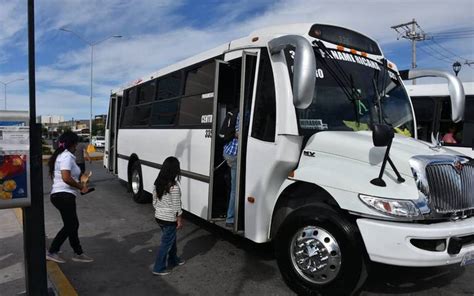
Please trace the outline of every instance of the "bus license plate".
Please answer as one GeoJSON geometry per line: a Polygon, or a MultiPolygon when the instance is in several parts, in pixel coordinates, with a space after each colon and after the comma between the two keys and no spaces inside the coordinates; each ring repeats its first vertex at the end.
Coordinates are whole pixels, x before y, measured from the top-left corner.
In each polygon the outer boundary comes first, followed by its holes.
{"type": "Polygon", "coordinates": [[[461,263],[461,266],[465,266],[469,265],[474,264],[474,251],[471,251],[467,253],[463,256],[463,259],[461,263]]]}

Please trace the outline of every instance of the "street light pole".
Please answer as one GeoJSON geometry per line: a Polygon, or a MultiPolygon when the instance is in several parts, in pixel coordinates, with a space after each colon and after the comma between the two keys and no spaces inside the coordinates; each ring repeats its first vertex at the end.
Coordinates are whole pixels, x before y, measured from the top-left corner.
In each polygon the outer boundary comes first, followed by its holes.
{"type": "Polygon", "coordinates": [[[93,95],[93,57],[94,45],[91,45],[91,63],[90,61],[91,66],[90,73],[91,71],[90,94],[90,122],[89,135],[90,133],[89,140],[89,144],[92,144],[92,113],[93,105],[92,107],[93,95]]]}
{"type": "Polygon", "coordinates": [[[4,86],[4,109],[7,110],[7,85],[14,82],[19,81],[25,80],[22,78],[18,78],[7,82],[4,82],[0,81],[0,84],[3,84],[4,86]]]}
{"type": "Polygon", "coordinates": [[[91,50],[90,65],[90,117],[89,124],[90,122],[89,131],[89,144],[93,143],[92,142],[92,115],[93,105],[92,107],[93,101],[93,60],[94,46],[95,46],[112,38],[120,38],[123,36],[119,35],[113,35],[103,39],[94,43],[87,40],[77,33],[69,29],[65,28],[60,28],[60,30],[74,34],[77,37],[85,43],[90,46],[91,50]]]}

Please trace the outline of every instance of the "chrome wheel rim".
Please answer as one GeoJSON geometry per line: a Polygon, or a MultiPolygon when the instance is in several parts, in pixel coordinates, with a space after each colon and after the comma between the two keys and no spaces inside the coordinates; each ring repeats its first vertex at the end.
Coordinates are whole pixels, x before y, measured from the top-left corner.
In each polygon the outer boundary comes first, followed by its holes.
{"type": "Polygon", "coordinates": [[[336,240],[329,232],[322,228],[315,226],[308,226],[299,229],[293,237],[291,243],[290,251],[291,255],[291,260],[293,267],[301,277],[314,284],[326,284],[334,280],[339,273],[341,265],[341,257],[340,248],[336,240]]]}
{"type": "Polygon", "coordinates": [[[132,180],[131,184],[132,186],[132,190],[134,194],[138,194],[138,193],[140,189],[140,175],[138,171],[134,170],[132,174],[132,180]]]}

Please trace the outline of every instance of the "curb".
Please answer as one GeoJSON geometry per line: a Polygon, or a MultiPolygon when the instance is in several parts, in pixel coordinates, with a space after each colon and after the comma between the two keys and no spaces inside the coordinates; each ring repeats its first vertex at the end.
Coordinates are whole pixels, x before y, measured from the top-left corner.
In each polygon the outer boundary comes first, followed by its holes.
{"type": "MultiPolygon", "coordinates": [[[[53,285],[55,290],[59,296],[77,296],[78,294],[62,271],[57,263],[51,261],[47,261],[47,276],[51,284],[53,285]]],[[[21,208],[13,208],[14,212],[17,219],[20,224],[23,225],[23,213],[21,208]]]]}

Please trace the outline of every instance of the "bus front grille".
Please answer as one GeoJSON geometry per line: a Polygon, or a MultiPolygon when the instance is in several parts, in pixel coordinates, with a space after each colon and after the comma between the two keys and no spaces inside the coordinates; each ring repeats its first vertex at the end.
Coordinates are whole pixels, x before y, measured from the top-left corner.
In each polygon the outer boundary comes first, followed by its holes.
{"type": "Polygon", "coordinates": [[[474,209],[474,162],[471,161],[464,164],[458,163],[431,164],[426,167],[426,173],[429,186],[429,196],[431,208],[440,214],[464,211],[468,211],[474,209]]]}

